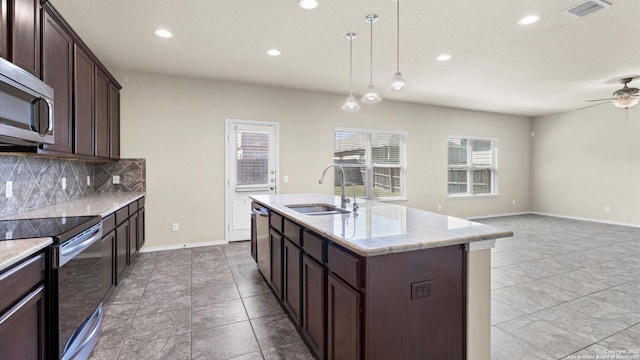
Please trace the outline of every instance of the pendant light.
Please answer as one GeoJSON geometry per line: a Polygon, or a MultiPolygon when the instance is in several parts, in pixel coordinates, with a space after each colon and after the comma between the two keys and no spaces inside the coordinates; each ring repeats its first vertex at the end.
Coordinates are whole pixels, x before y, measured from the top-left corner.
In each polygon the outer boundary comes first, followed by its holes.
{"type": "Polygon", "coordinates": [[[368,87],[368,92],[361,98],[361,102],[371,104],[380,102],[382,99],[378,93],[377,93],[373,84],[373,23],[377,21],[378,16],[374,14],[370,14],[365,17],[366,22],[370,23],[370,35],[371,33],[370,42],[370,84],[368,87]]]}
{"type": "Polygon", "coordinates": [[[355,111],[361,108],[357,100],[354,96],[352,90],[352,50],[352,44],[353,40],[357,37],[357,33],[347,33],[346,36],[349,41],[350,57],[350,77],[349,81],[350,85],[350,93],[343,105],[341,110],[350,111],[355,111]]]}
{"type": "Polygon", "coordinates": [[[298,6],[304,9],[308,10],[312,10],[316,8],[319,4],[317,0],[298,0],[298,6]]]}
{"type": "Polygon", "coordinates": [[[400,47],[399,43],[400,37],[400,18],[399,14],[400,8],[400,0],[395,0],[397,4],[397,68],[390,85],[390,90],[395,91],[402,91],[406,87],[406,83],[401,74],[399,66],[400,52],[400,47]]]}

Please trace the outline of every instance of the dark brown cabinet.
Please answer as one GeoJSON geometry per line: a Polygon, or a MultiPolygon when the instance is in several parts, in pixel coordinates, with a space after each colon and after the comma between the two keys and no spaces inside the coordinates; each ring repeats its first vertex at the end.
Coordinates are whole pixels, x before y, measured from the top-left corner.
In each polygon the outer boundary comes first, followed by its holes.
{"type": "Polygon", "coordinates": [[[360,359],[360,293],[351,287],[332,273],[328,276],[327,333],[327,359],[351,359],[355,360],[360,359]]]}
{"type": "Polygon", "coordinates": [[[301,311],[302,305],[301,299],[302,261],[302,251],[289,239],[285,238],[283,244],[283,303],[296,325],[301,326],[302,322],[302,315],[301,311]]]}
{"type": "Polygon", "coordinates": [[[129,246],[128,248],[129,228],[129,221],[127,220],[122,223],[116,227],[115,265],[116,264],[115,280],[116,286],[120,282],[123,274],[128,265],[128,255],[129,246]]]}
{"type": "Polygon", "coordinates": [[[46,318],[44,274],[45,261],[43,252],[16,265],[0,274],[0,359],[13,359],[42,360],[46,359],[46,318]]]}
{"type": "Polygon", "coordinates": [[[138,234],[138,224],[139,216],[137,212],[129,216],[129,240],[128,263],[129,265],[133,264],[134,259],[137,254],[138,234]]]}
{"type": "Polygon", "coordinates": [[[8,27],[7,23],[8,19],[8,0],[0,0],[0,57],[8,59],[8,27]]]}
{"type": "Polygon", "coordinates": [[[106,74],[99,68],[95,66],[94,110],[95,136],[95,156],[103,158],[108,158],[110,154],[109,123],[109,101],[110,85],[106,74]]]}
{"type": "MultiPolygon", "coordinates": [[[[144,207],[140,207],[139,211],[138,212],[138,223],[137,230],[138,228],[137,243],[137,251],[141,251],[140,250],[144,244],[145,240],[145,209],[144,207]]],[[[139,206],[145,206],[144,205],[144,198],[138,200],[139,206]]]]}
{"type": "Polygon", "coordinates": [[[102,263],[103,267],[102,272],[103,297],[106,299],[113,290],[115,286],[114,269],[114,255],[116,232],[112,230],[106,235],[102,239],[102,263]]]}
{"type": "Polygon", "coordinates": [[[9,0],[8,4],[11,10],[7,13],[11,19],[10,24],[11,31],[10,52],[10,58],[13,63],[36,76],[40,78],[40,0],[9,0]]]}
{"type": "Polygon", "coordinates": [[[78,45],[74,45],[74,86],[74,102],[75,146],[74,153],[79,155],[94,156],[94,100],[94,62],[78,45]]]}
{"type": "Polygon", "coordinates": [[[54,144],[42,146],[44,150],[62,153],[71,153],[73,149],[73,124],[72,120],[73,102],[72,93],[73,71],[73,40],[69,34],[69,30],[55,18],[47,7],[43,9],[42,47],[42,78],[45,83],[53,88],[55,96],[54,119],[54,144]]]}
{"type": "Polygon", "coordinates": [[[302,322],[302,332],[308,343],[319,359],[324,359],[325,341],[325,318],[326,312],[325,307],[326,289],[325,285],[326,271],[323,265],[314,260],[310,255],[304,253],[302,263],[302,311],[303,315],[302,322]]]}
{"type": "Polygon", "coordinates": [[[115,160],[120,159],[120,97],[119,88],[113,83],[109,83],[109,94],[108,98],[109,110],[109,157],[115,160]]]}
{"type": "Polygon", "coordinates": [[[270,255],[270,276],[269,283],[277,297],[281,300],[283,295],[282,288],[283,290],[283,266],[282,259],[283,237],[275,230],[271,229],[269,237],[271,254],[270,255]]]}

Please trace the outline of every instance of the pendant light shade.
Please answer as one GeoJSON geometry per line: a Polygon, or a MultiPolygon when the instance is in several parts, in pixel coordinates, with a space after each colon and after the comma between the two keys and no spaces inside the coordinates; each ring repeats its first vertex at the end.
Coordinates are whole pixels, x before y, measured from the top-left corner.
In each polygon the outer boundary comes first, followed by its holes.
{"type": "Polygon", "coordinates": [[[374,14],[370,14],[365,17],[366,23],[367,21],[370,25],[370,84],[368,87],[368,92],[360,99],[364,103],[372,104],[380,102],[382,99],[378,93],[377,93],[373,84],[373,23],[377,21],[378,16],[374,14]]]}
{"type": "Polygon", "coordinates": [[[316,8],[319,4],[317,0],[298,0],[298,6],[304,9],[311,10],[316,8]]]}
{"type": "Polygon", "coordinates": [[[406,87],[406,83],[400,71],[400,65],[399,67],[400,59],[400,47],[399,43],[400,37],[400,14],[399,16],[400,8],[400,0],[396,0],[397,6],[397,68],[390,85],[390,90],[395,91],[402,91],[406,87]]]}
{"type": "Polygon", "coordinates": [[[356,98],[354,97],[352,89],[352,75],[353,71],[352,62],[352,45],[353,39],[357,38],[357,33],[347,33],[346,36],[349,41],[349,52],[350,50],[349,57],[350,58],[349,73],[350,77],[349,78],[350,91],[348,96],[342,107],[342,110],[349,111],[354,111],[359,110],[360,106],[356,98]]]}

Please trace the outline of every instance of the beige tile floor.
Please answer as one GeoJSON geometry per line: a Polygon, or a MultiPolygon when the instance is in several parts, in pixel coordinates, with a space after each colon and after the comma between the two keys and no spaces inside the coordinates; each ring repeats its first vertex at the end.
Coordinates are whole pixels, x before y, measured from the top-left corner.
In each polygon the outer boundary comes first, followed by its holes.
{"type": "MultiPolygon", "coordinates": [[[[480,220],[515,232],[514,238],[499,240],[492,252],[492,360],[515,359],[579,359],[595,359],[613,352],[629,355],[624,359],[640,360],[640,229],[533,215],[524,215],[480,220]]],[[[90,359],[313,359],[302,340],[266,285],[249,254],[248,241],[228,245],[141,254],[105,306],[103,335],[90,359]]]]}

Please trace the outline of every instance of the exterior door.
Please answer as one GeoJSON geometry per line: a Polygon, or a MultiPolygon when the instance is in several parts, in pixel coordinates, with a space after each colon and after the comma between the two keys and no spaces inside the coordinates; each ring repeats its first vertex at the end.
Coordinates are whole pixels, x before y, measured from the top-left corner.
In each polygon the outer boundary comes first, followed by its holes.
{"type": "Polygon", "coordinates": [[[234,120],[227,119],[227,146],[226,173],[227,177],[226,200],[226,241],[233,241],[249,240],[251,235],[251,195],[269,195],[277,193],[278,181],[277,171],[278,163],[278,123],[267,122],[234,120]]]}

